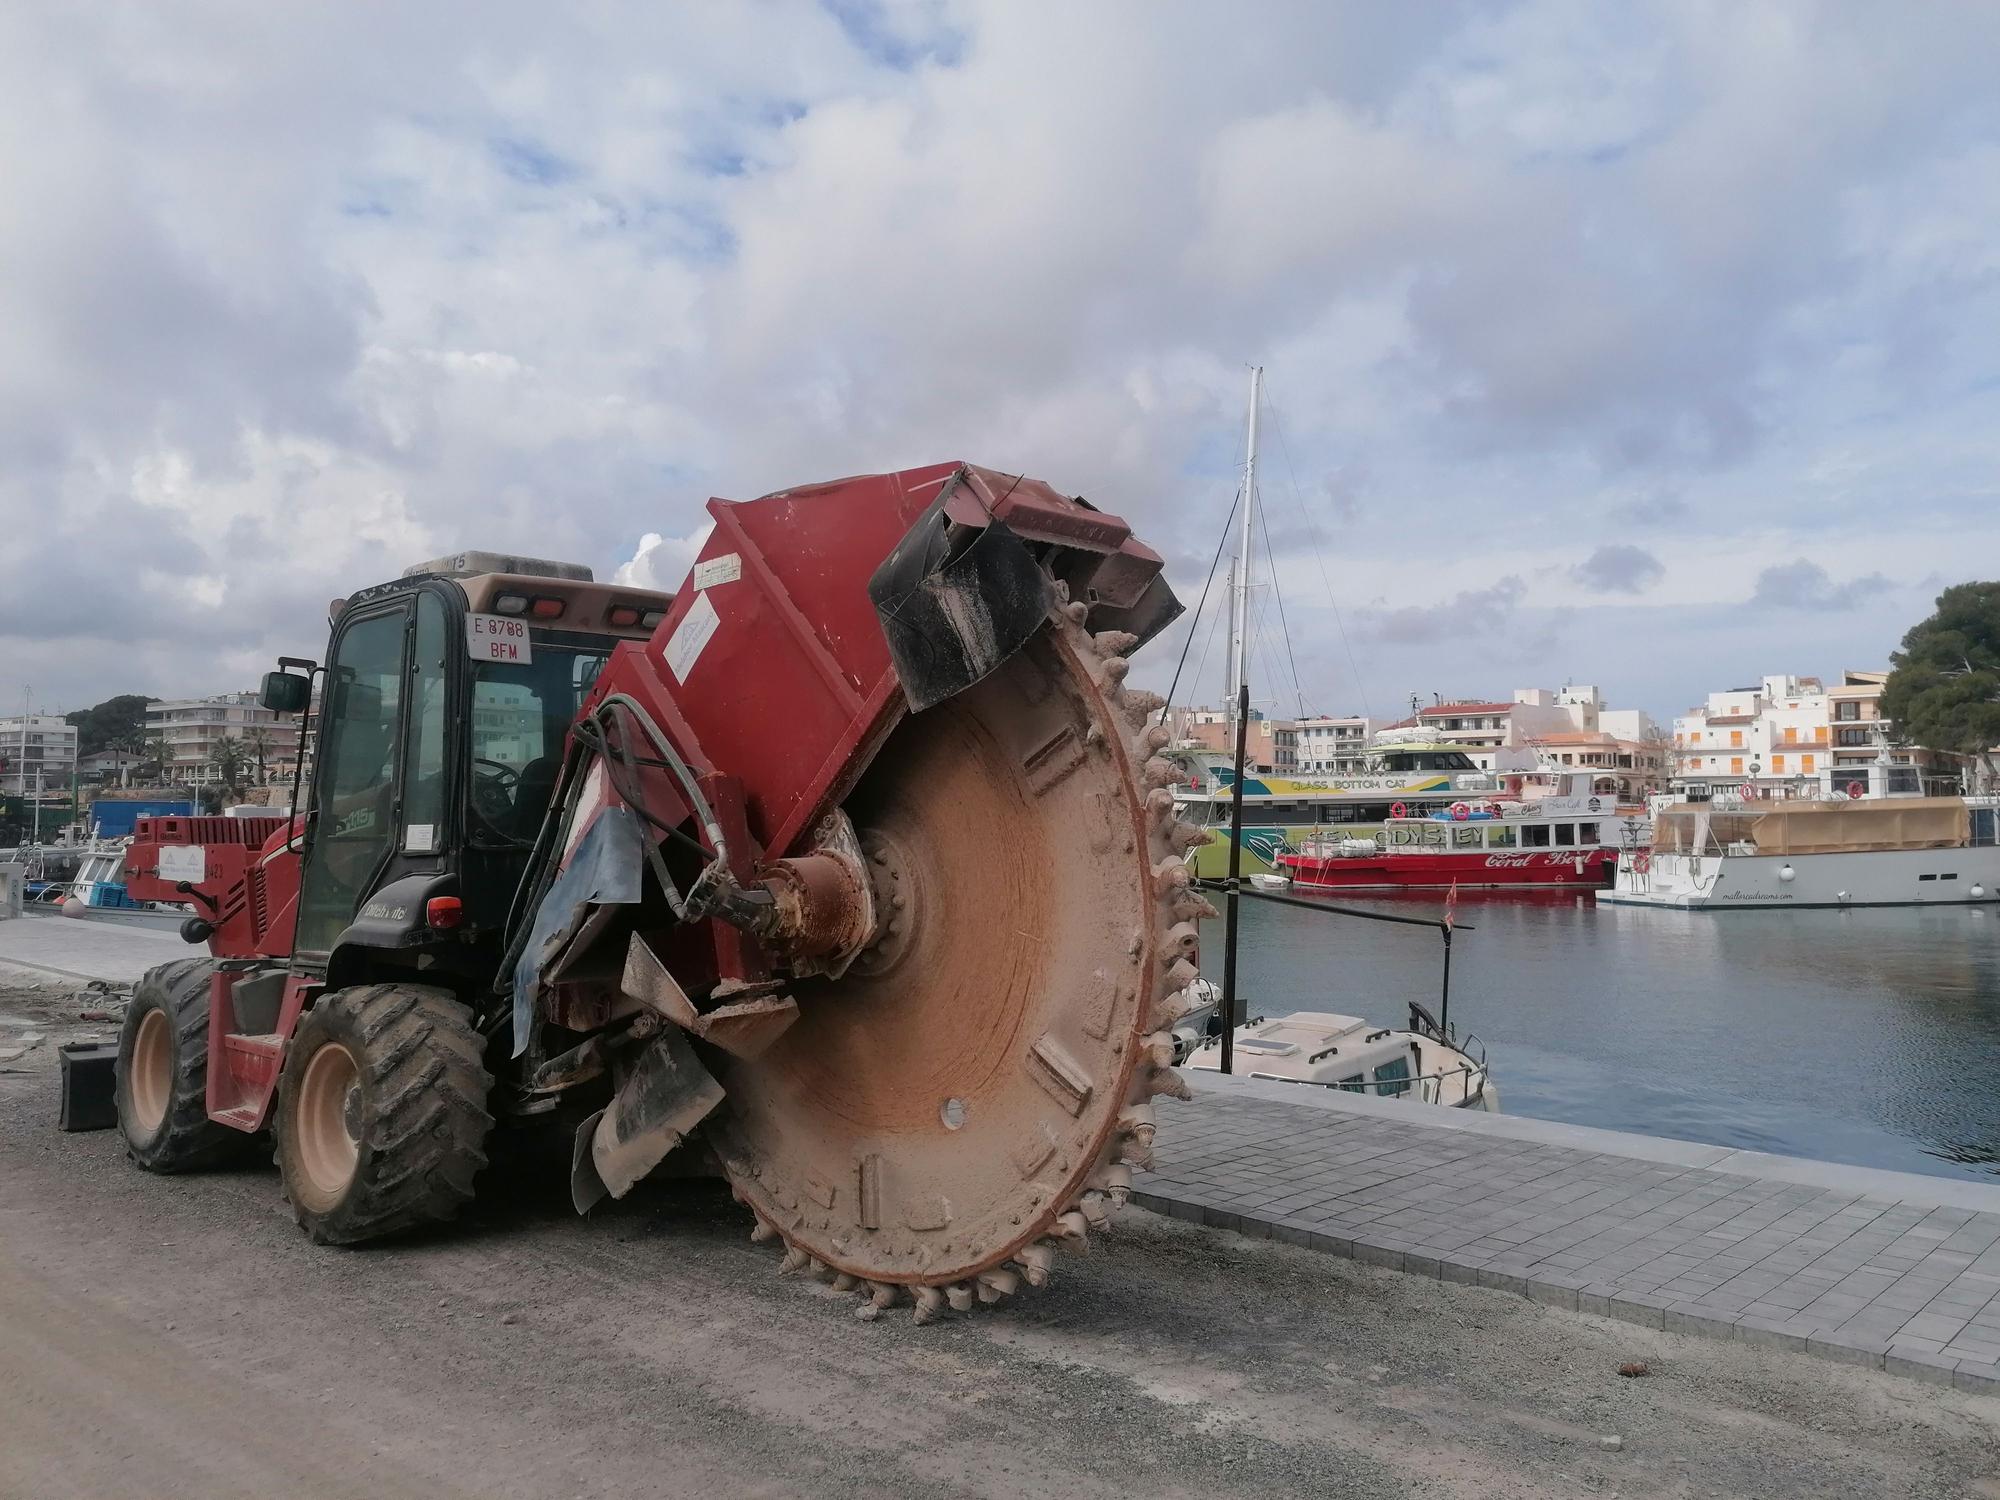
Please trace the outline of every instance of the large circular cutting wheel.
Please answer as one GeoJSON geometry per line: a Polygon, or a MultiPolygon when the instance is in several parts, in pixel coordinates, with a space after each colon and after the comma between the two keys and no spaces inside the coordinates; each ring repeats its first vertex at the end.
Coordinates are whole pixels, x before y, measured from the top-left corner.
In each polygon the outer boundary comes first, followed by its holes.
{"type": "Polygon", "coordinates": [[[1203,908],[1177,857],[1190,835],[1173,818],[1166,765],[1145,759],[1165,735],[1146,724],[1148,705],[1119,687],[1128,637],[1093,641],[1075,624],[1076,607],[974,688],[899,725],[845,805],[867,856],[880,936],[841,977],[798,987],[799,1020],[761,1057],[726,1063],[727,1116],[713,1133],[729,1173],[766,1234],[784,1238],[792,1265],[875,1285],[879,1304],[912,1285],[920,1309],[994,1298],[1044,1276],[1056,1247],[1078,1241],[1126,1195],[1130,1163],[1144,1160],[1152,1136],[1151,1095],[1179,1091],[1166,1032],[1192,977],[1193,919],[1203,908]]]}

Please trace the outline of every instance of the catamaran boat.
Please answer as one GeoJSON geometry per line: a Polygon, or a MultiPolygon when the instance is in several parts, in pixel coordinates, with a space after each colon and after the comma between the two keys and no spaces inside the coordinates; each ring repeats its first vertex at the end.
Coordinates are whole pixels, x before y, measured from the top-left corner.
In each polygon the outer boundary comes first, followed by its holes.
{"type": "MultiPolygon", "coordinates": [[[[1240,870],[1250,876],[1287,873],[1274,863],[1279,855],[1314,837],[1367,839],[1396,815],[1447,810],[1456,802],[1481,800],[1503,791],[1502,777],[1479,769],[1460,746],[1408,730],[1387,730],[1378,735],[1369,752],[1364,775],[1244,776],[1240,870]]],[[[1192,851],[1189,862],[1196,876],[1222,879],[1228,872],[1234,774],[1227,760],[1218,755],[1176,793],[1176,815],[1209,831],[1210,841],[1192,851]]]]}
{"type": "Polygon", "coordinates": [[[1635,808],[1620,808],[1609,776],[1587,769],[1543,773],[1551,784],[1539,798],[1523,796],[1525,776],[1502,776],[1507,792],[1478,801],[1460,800],[1436,811],[1396,804],[1381,833],[1368,840],[1322,833],[1305,839],[1297,850],[1277,853],[1276,863],[1303,891],[1601,887],[1609,885],[1621,850],[1642,848],[1651,839],[1650,822],[1635,808]]]}
{"type": "Polygon", "coordinates": [[[1868,767],[1844,767],[1822,775],[1814,796],[1770,801],[1750,794],[1703,803],[1656,803],[1652,847],[1620,853],[1612,887],[1597,897],[1603,903],[1711,910],[1983,903],[2000,899],[2000,797],[1926,797],[1915,769],[1885,760],[1868,767]]]}
{"type": "MultiPolygon", "coordinates": [[[[1498,1091],[1491,1081],[1483,1044],[1470,1033],[1461,1039],[1453,1028],[1441,1027],[1424,1006],[1412,1002],[1407,1029],[1379,1028],[1360,1017],[1309,1010],[1274,1019],[1257,1018],[1237,1028],[1233,1042],[1232,1075],[1315,1086],[1363,1095],[1458,1108],[1499,1109],[1498,1091]]],[[[1216,1072],[1222,1066],[1219,1027],[1190,1047],[1183,1065],[1216,1072]]]]}

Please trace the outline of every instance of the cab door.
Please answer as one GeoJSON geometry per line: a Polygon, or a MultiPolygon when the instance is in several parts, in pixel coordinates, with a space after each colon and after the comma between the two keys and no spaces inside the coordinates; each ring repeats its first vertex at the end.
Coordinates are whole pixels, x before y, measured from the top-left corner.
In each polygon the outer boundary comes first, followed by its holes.
{"type": "Polygon", "coordinates": [[[326,955],[358,910],[396,846],[400,806],[400,727],[412,609],[407,597],[377,608],[365,608],[343,622],[324,678],[322,716],[294,948],[300,955],[326,955]]]}

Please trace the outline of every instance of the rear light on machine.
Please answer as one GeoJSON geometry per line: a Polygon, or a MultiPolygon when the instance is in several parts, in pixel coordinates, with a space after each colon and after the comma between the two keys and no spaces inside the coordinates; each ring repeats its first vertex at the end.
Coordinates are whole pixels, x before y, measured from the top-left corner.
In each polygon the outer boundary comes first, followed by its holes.
{"type": "Polygon", "coordinates": [[[518,594],[502,594],[493,601],[492,613],[507,616],[529,615],[537,619],[553,619],[561,617],[566,607],[566,602],[557,596],[530,596],[518,594]]]}
{"type": "Polygon", "coordinates": [[[432,928],[438,930],[451,930],[460,926],[464,917],[461,898],[454,896],[430,897],[426,903],[426,922],[432,928]]]}
{"type": "Polygon", "coordinates": [[[629,628],[639,625],[641,612],[635,607],[628,605],[618,605],[610,608],[607,615],[608,623],[614,627],[629,628]]]}
{"type": "Polygon", "coordinates": [[[640,622],[644,628],[655,629],[666,619],[666,612],[663,608],[645,612],[640,622]]]}

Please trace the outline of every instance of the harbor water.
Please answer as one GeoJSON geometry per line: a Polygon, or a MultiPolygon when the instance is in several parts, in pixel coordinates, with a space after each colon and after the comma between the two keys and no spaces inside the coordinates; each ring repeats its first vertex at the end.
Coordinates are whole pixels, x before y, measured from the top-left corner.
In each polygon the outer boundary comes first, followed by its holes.
{"type": "MultiPolygon", "coordinates": [[[[1450,1021],[1485,1042],[1504,1112],[1730,1146],[1940,1175],[2000,1179],[2000,907],[1698,913],[1597,905],[1588,893],[1462,893],[1452,960],[1450,1021]]],[[[1437,1010],[1442,944],[1435,930],[1333,916],[1244,897],[1238,981],[1253,1016],[1322,1008],[1401,1026],[1412,998],[1437,1010]]],[[[1438,896],[1341,900],[1339,904],[1408,916],[1440,916],[1438,896]]],[[[1221,980],[1223,923],[1203,922],[1203,971],[1221,980]]]]}

